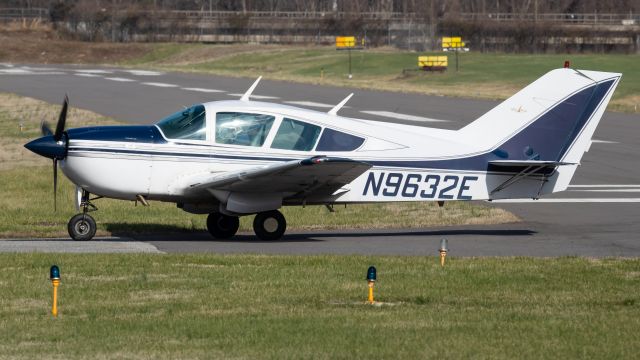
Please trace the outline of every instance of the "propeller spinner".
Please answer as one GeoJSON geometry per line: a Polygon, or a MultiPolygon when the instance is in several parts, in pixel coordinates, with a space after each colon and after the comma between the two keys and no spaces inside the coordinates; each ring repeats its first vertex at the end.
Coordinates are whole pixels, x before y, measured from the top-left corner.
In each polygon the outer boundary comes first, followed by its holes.
{"type": "Polygon", "coordinates": [[[65,96],[61,111],[56,125],[55,132],[52,132],[48,124],[43,120],[41,124],[41,131],[43,136],[26,144],[25,147],[36,154],[53,159],[53,175],[54,197],[54,211],[57,210],[57,161],[65,158],[67,153],[68,145],[68,139],[65,130],[66,119],[68,107],[68,95],[65,96]]]}

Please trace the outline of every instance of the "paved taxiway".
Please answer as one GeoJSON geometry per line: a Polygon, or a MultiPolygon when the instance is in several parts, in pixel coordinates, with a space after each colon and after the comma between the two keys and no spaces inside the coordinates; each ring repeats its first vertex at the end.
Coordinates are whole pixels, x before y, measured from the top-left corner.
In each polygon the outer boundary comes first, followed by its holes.
{"type": "MultiPolygon", "coordinates": [[[[247,235],[230,242],[211,241],[206,234],[159,236],[138,239],[167,252],[191,251],[291,253],[433,254],[441,236],[449,239],[453,253],[463,256],[486,255],[523,255],[544,256],[567,255],[604,256],[640,256],[640,170],[637,165],[640,157],[640,116],[636,115],[607,112],[595,134],[596,140],[584,158],[569,190],[538,201],[492,204],[510,210],[523,219],[522,223],[493,226],[477,226],[431,230],[381,231],[349,231],[290,233],[280,242],[259,242],[247,235]]],[[[133,123],[152,123],[182,107],[198,102],[238,98],[254,80],[194,74],[170,73],[99,67],[46,65],[21,66],[5,64],[0,66],[0,91],[11,92],[56,103],[60,103],[64,92],[69,92],[72,105],[133,123]]],[[[257,100],[282,103],[326,111],[351,92],[355,94],[340,115],[376,120],[452,129],[460,128],[497,104],[493,101],[460,99],[423,95],[349,89],[263,80],[255,92],[257,100]]]]}

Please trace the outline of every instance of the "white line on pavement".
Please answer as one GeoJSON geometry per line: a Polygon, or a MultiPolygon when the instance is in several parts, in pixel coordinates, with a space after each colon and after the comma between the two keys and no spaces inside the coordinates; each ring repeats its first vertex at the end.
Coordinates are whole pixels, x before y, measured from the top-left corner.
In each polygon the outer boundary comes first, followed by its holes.
{"type": "Polygon", "coordinates": [[[582,189],[570,190],[568,191],[577,192],[640,192],[640,188],[618,188],[616,189],[582,189]]]}
{"type": "Polygon", "coordinates": [[[447,122],[450,120],[436,119],[430,118],[412,115],[398,113],[394,112],[386,111],[359,111],[362,113],[379,116],[398,119],[405,120],[425,122],[447,122]]]}
{"type": "Polygon", "coordinates": [[[611,144],[616,144],[619,142],[612,141],[602,140],[592,139],[592,143],[596,143],[611,144]]]}
{"type": "Polygon", "coordinates": [[[163,74],[162,72],[145,70],[123,70],[130,73],[133,75],[142,76],[158,76],[163,74]]]}
{"type": "Polygon", "coordinates": [[[101,77],[101,75],[89,73],[77,73],[74,75],[78,76],[87,77],[101,77]]]}
{"type": "Polygon", "coordinates": [[[142,84],[151,86],[168,88],[173,87],[177,87],[177,85],[173,84],[166,83],[152,82],[143,82],[142,84]]]}
{"type": "Polygon", "coordinates": [[[333,108],[334,106],[335,105],[329,104],[321,103],[309,101],[285,101],[285,103],[301,106],[317,107],[324,108],[333,108]]]}
{"type": "Polygon", "coordinates": [[[102,74],[110,74],[114,72],[106,70],[98,69],[76,69],[78,70],[73,70],[79,73],[83,73],[102,74]]]}
{"type": "Polygon", "coordinates": [[[508,199],[494,200],[491,202],[500,203],[640,203],[640,198],[545,198],[543,199],[534,200],[532,199],[508,199]]]}
{"type": "Polygon", "coordinates": [[[571,185],[567,186],[570,188],[640,188],[640,184],[636,185],[626,184],[597,184],[593,185],[571,185]]]}
{"type": "MultiPolygon", "coordinates": [[[[249,97],[257,99],[279,99],[279,97],[272,96],[258,95],[253,95],[253,94],[249,97]]],[[[237,97],[241,97],[245,94],[229,94],[227,95],[237,97]]]]}
{"type": "Polygon", "coordinates": [[[226,92],[222,90],[203,88],[184,88],[183,86],[182,90],[192,91],[208,93],[215,93],[226,92]]]}
{"type": "Polygon", "coordinates": [[[123,82],[134,82],[135,80],[127,78],[117,77],[105,77],[105,79],[114,81],[123,82]]]}

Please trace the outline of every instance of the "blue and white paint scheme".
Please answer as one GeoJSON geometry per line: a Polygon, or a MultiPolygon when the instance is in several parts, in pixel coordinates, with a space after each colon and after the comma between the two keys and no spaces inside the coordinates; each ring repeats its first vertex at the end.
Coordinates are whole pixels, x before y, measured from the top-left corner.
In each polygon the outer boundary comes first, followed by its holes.
{"type": "Polygon", "coordinates": [[[85,240],[93,237],[95,224],[86,213],[93,208],[88,194],[126,200],[174,202],[187,212],[209,214],[208,228],[216,238],[229,238],[237,231],[239,216],[255,214],[254,229],[260,238],[269,240],[281,238],[287,223],[278,209],[284,205],[331,204],[370,202],[478,200],[534,198],[566,189],[583,155],[590,147],[593,135],[622,74],[561,68],[551,71],[460,130],[447,130],[340,117],[337,113],[351,95],[326,113],[272,103],[251,101],[250,97],[260,78],[239,101],[221,101],[198,104],[170,116],[154,125],[94,127],[64,130],[65,104],[55,134],[43,125],[44,136],[25,145],[29,150],[58,161],[63,172],[79,189],[79,205],[85,211],[68,228],[73,239],[85,240]]]}

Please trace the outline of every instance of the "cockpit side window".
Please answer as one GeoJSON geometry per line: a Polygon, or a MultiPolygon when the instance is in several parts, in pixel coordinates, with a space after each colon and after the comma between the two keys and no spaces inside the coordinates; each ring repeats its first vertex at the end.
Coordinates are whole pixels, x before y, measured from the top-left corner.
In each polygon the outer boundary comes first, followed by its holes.
{"type": "Polygon", "coordinates": [[[171,139],[196,140],[206,140],[206,129],[205,106],[201,105],[195,105],[187,109],[175,113],[157,123],[166,138],[171,139]]]}
{"type": "Polygon", "coordinates": [[[215,142],[221,144],[230,144],[259,147],[263,145],[276,118],[270,115],[246,113],[232,112],[218,112],[216,116],[215,142]]]}
{"type": "Polygon", "coordinates": [[[325,128],[315,151],[351,151],[360,147],[364,142],[364,138],[359,137],[345,133],[328,128],[325,128]]]}
{"type": "Polygon", "coordinates": [[[272,148],[288,150],[305,151],[309,151],[313,149],[321,131],[321,127],[300,121],[287,118],[284,118],[276,134],[271,146],[272,148]]]}

